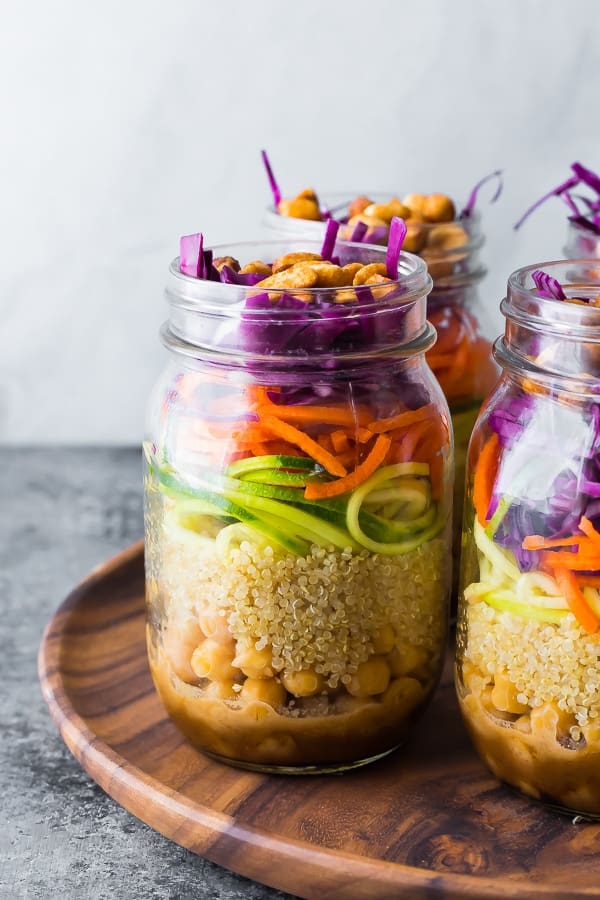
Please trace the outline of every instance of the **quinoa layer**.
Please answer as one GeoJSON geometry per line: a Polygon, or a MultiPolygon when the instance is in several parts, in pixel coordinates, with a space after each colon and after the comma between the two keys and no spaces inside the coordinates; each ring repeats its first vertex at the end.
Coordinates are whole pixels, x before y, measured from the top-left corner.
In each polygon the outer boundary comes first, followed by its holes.
{"type": "Polygon", "coordinates": [[[496,610],[484,602],[469,603],[466,613],[467,638],[463,660],[476,670],[470,674],[469,680],[478,693],[493,682],[496,673],[504,673],[516,688],[518,703],[533,710],[551,702],[563,713],[572,717],[572,736],[575,741],[578,737],[578,726],[584,726],[598,718],[600,710],[600,634],[590,635],[583,631],[572,614],[566,615],[559,625],[523,619],[510,613],[496,610]]]}
{"type": "Polygon", "coordinates": [[[322,675],[331,689],[349,682],[357,667],[374,653],[373,636],[381,628],[391,625],[401,640],[426,651],[428,657],[440,660],[445,638],[446,618],[446,541],[438,538],[405,555],[388,557],[326,549],[313,545],[307,556],[277,555],[270,546],[261,546],[245,541],[222,556],[213,541],[182,540],[179,535],[165,531],[162,537],[160,591],[164,599],[167,620],[186,614],[197,617],[211,613],[221,616],[238,645],[272,648],[274,671],[295,672],[310,668],[322,675]]]}

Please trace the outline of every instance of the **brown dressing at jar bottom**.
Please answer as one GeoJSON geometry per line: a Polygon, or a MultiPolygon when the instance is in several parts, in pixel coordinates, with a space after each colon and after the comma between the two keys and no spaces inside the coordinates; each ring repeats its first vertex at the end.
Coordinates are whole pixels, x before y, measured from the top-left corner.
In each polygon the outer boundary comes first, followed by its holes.
{"type": "Polygon", "coordinates": [[[232,764],[267,771],[281,771],[289,768],[298,771],[333,771],[362,765],[390,752],[403,743],[415,720],[428,701],[437,681],[432,681],[425,687],[415,678],[403,676],[393,679],[381,699],[360,700],[352,711],[323,715],[282,715],[262,701],[238,703],[203,697],[201,688],[185,684],[173,674],[165,657],[150,647],[150,668],[155,685],[168,713],[181,731],[199,749],[232,764]]]}
{"type": "Polygon", "coordinates": [[[477,751],[496,777],[532,797],[571,813],[582,813],[600,818],[600,740],[584,742],[579,750],[565,738],[561,744],[560,713],[549,703],[533,711],[531,715],[520,717],[518,726],[513,722],[503,720],[500,712],[495,717],[477,693],[463,693],[459,689],[459,704],[465,724],[477,751]]]}

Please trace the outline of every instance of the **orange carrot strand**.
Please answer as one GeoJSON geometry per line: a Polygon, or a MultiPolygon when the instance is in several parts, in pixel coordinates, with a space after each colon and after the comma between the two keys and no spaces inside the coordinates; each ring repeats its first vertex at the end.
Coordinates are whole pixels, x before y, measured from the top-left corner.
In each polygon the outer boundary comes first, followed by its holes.
{"type": "Polygon", "coordinates": [[[383,462],[391,445],[390,439],[384,435],[379,435],[372,449],[363,462],[358,465],[351,473],[335,481],[323,483],[312,483],[307,485],[304,493],[305,499],[316,500],[340,495],[354,489],[368,479],[383,462]]]}
{"type": "Polygon", "coordinates": [[[473,490],[473,502],[479,523],[484,527],[487,521],[487,514],[497,473],[499,459],[498,454],[499,439],[495,431],[484,445],[480,453],[475,472],[473,490]]]}
{"type": "Polygon", "coordinates": [[[299,447],[326,469],[332,475],[342,477],[347,474],[346,468],[330,453],[321,447],[317,442],[295,427],[272,416],[267,416],[262,421],[264,428],[293,445],[299,447]]]}
{"type": "Polygon", "coordinates": [[[555,578],[564,596],[571,611],[579,623],[585,631],[591,634],[595,633],[600,625],[600,620],[593,611],[587,602],[581,590],[573,573],[566,568],[558,566],[555,571],[555,578]]]}

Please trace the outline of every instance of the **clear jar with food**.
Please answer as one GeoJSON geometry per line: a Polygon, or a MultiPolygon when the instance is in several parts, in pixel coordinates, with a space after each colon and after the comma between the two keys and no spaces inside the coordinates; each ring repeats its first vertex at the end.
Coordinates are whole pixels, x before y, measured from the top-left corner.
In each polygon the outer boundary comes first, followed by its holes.
{"type": "Polygon", "coordinates": [[[568,811],[600,817],[600,281],[588,282],[589,260],[571,260],[522,269],[511,275],[502,309],[507,321],[505,335],[495,345],[495,355],[504,373],[481,411],[469,447],[456,664],[456,680],[461,711],[476,748],[496,776],[532,797],[568,811]]]}
{"type": "Polygon", "coordinates": [[[499,373],[492,356],[491,338],[496,332],[489,303],[482,302],[478,286],[487,273],[479,256],[485,240],[481,227],[481,216],[474,207],[480,188],[491,179],[500,181],[500,173],[496,172],[480,181],[472,191],[466,204],[458,208],[452,199],[444,194],[406,194],[402,200],[390,194],[373,194],[351,198],[348,193],[325,195],[323,202],[310,187],[291,199],[283,198],[268,161],[263,155],[273,195],[273,202],[266,210],[264,224],[270,233],[282,237],[306,236],[316,240],[321,239],[330,218],[341,222],[340,235],[350,241],[387,245],[391,219],[397,215],[405,220],[407,227],[403,248],[422,257],[427,263],[434,285],[428,300],[428,318],[437,331],[437,343],[427,352],[427,360],[442,387],[451,411],[455,442],[455,476],[453,530],[453,550],[455,578],[454,599],[460,552],[466,454],[472,428],[482,401],[496,382],[499,373]]]}
{"type": "Polygon", "coordinates": [[[182,239],[182,256],[171,265],[167,290],[171,316],[161,335],[173,358],[154,391],[146,453],[146,546],[149,660],[155,684],[170,716],[195,746],[224,762],[265,771],[314,772],[352,768],[382,756],[403,743],[437,684],[445,646],[449,576],[448,525],[451,510],[452,438],[446,402],[423,357],[436,336],[424,313],[430,282],[423,261],[413,255],[336,241],[330,231],[323,245],[306,241],[249,243],[203,250],[200,235],[182,239]]]}

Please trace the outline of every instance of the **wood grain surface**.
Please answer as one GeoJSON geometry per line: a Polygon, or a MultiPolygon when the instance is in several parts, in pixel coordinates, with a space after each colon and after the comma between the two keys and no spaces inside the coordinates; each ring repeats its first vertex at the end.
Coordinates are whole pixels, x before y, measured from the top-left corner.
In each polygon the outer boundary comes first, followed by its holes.
{"type": "Polygon", "coordinates": [[[79,762],[107,793],[140,819],[183,846],[247,877],[306,898],[351,900],[457,898],[563,898],[600,897],[600,825],[574,822],[532,803],[496,783],[472,751],[458,715],[449,664],[440,688],[408,746],[381,762],[344,775],[289,777],[246,772],[209,760],[189,745],[167,718],[151,682],[145,653],[143,547],[139,543],[97,570],[68,597],[48,625],[40,648],[39,669],[43,692],[61,735],[79,762]]]}

